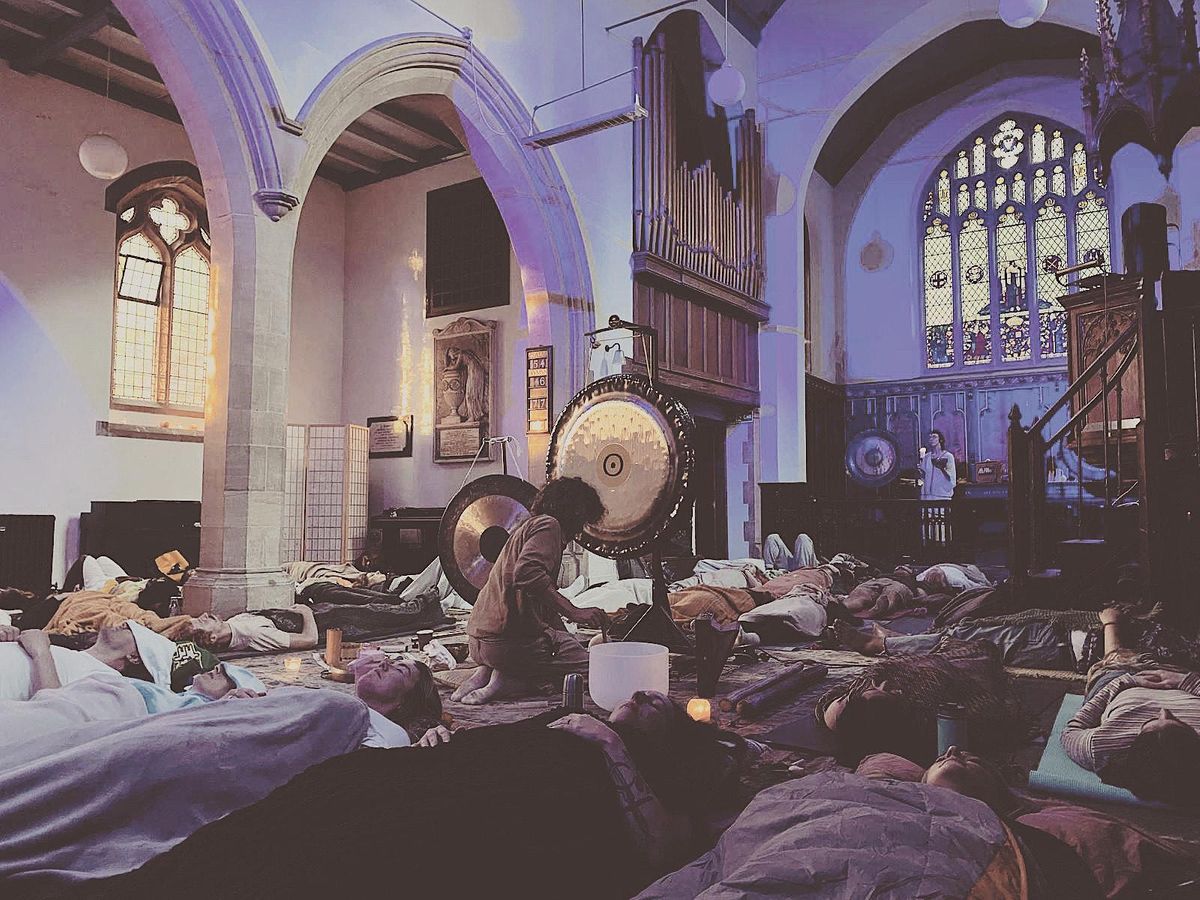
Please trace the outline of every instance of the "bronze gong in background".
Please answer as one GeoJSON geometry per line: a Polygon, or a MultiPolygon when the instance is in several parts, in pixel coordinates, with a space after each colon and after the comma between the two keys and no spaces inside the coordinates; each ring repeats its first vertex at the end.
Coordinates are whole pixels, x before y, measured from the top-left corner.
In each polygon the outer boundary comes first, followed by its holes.
{"type": "Polygon", "coordinates": [[[691,481],[694,465],[694,421],[684,404],[662,393],[644,377],[635,375],[614,375],[596,381],[575,396],[557,420],[550,442],[547,467],[549,477],[579,477],[597,490],[607,510],[601,522],[587,528],[579,542],[590,551],[609,558],[627,557],[643,553],[677,526],[691,504],[691,481]]]}
{"type": "Polygon", "coordinates": [[[530,517],[529,509],[538,491],[533,485],[517,477],[506,475],[487,475],[469,482],[452,498],[442,517],[438,537],[439,558],[449,583],[463,599],[473,604],[491,572],[492,568],[511,532],[530,517]]]}

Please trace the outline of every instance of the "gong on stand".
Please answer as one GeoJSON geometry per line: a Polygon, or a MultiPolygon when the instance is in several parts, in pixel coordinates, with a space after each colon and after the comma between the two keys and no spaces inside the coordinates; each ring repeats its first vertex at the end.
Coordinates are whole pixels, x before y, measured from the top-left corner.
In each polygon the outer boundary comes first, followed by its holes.
{"type": "Polygon", "coordinates": [[[655,622],[657,642],[669,641],[678,647],[691,647],[671,619],[660,549],[661,540],[679,526],[691,507],[694,463],[694,421],[684,404],[660,391],[645,376],[621,374],[600,379],[579,392],[564,409],[552,432],[547,460],[548,477],[578,477],[596,489],[607,511],[600,521],[586,527],[578,542],[599,556],[617,559],[650,553],[652,560],[653,602],[649,611],[627,632],[624,639],[629,639],[649,615],[665,614],[666,624],[655,622]]]}
{"type": "Polygon", "coordinates": [[[484,476],[465,484],[451,500],[442,518],[438,534],[438,554],[447,579],[458,594],[469,603],[474,604],[511,532],[531,516],[530,509],[538,489],[520,478],[503,474],[484,476]]]}

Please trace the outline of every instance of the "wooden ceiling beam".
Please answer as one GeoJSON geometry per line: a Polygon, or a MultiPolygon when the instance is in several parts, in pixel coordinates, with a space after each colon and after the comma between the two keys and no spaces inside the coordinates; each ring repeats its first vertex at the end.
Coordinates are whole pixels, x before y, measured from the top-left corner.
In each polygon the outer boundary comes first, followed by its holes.
{"type": "Polygon", "coordinates": [[[326,152],[328,157],[373,176],[377,174],[384,164],[365,155],[335,144],[326,152]]]}
{"type": "Polygon", "coordinates": [[[391,121],[401,128],[445,150],[458,151],[464,149],[451,132],[440,123],[430,122],[407,111],[393,106],[383,105],[373,110],[391,121]]]}
{"type": "MultiPolygon", "coordinates": [[[[108,96],[115,101],[181,125],[181,119],[169,97],[157,98],[146,95],[118,83],[109,83],[108,88],[108,96]]],[[[41,68],[40,73],[68,83],[104,97],[106,92],[105,79],[74,68],[59,61],[51,61],[41,68]]]]}
{"type": "MultiPolygon", "coordinates": [[[[12,69],[23,74],[30,74],[39,70],[47,63],[109,24],[115,11],[108,0],[96,0],[80,15],[68,14],[53,22],[31,27],[40,28],[40,41],[25,53],[9,61],[12,69]]],[[[22,17],[27,16],[14,9],[5,9],[2,14],[7,19],[16,14],[22,17]]],[[[37,21],[35,16],[26,18],[37,21]]]]}
{"type": "Polygon", "coordinates": [[[402,150],[397,146],[394,138],[363,125],[358,122],[355,122],[346,127],[346,132],[360,139],[369,143],[392,156],[410,163],[417,163],[418,159],[402,150]]]}
{"type": "Polygon", "coordinates": [[[97,40],[84,40],[70,50],[106,64],[111,59],[112,66],[128,75],[160,88],[165,88],[162,78],[153,64],[138,58],[111,48],[97,40]]]}

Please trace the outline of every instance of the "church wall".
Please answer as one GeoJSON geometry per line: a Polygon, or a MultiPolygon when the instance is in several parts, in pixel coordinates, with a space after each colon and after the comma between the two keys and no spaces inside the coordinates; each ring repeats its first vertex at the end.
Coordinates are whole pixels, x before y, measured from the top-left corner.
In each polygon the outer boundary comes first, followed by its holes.
{"type": "MultiPolygon", "coordinates": [[[[123,501],[142,499],[196,500],[200,498],[202,443],[97,435],[98,420],[189,427],[199,419],[109,410],[109,394],[115,253],[115,217],[104,209],[105,184],[84,172],[77,158],[81,138],[101,129],[118,137],[128,152],[130,169],[160,160],[193,160],[187,136],[180,126],[43,76],[26,77],[0,66],[0,160],[0,205],[9,212],[0,220],[0,444],[0,513],[55,515],[54,579],[59,580],[78,551],[78,517],[94,500],[123,501]]],[[[340,383],[342,250],[340,189],[318,179],[311,194],[312,205],[300,228],[293,327],[294,353],[308,360],[292,369],[293,409],[301,421],[337,421],[340,414],[340,383]]]]}
{"type": "MultiPolygon", "coordinates": [[[[98,436],[96,422],[110,419],[109,400],[116,217],[104,209],[105,183],[84,172],[76,155],[83,136],[102,129],[118,137],[128,151],[130,168],[165,159],[193,159],[187,138],[180,126],[115,103],[106,105],[94,95],[43,76],[23,76],[0,66],[0,159],[4,160],[0,185],[0,293],[0,497],[0,512],[16,514],[53,514],[56,518],[54,579],[61,578],[78,542],[78,515],[94,500],[199,499],[202,444],[98,436]]],[[[198,420],[171,419],[185,425],[198,420]]]]}
{"type": "Polygon", "coordinates": [[[990,72],[899,116],[835,190],[837,217],[844,237],[842,302],[844,306],[847,383],[925,377],[922,347],[923,334],[920,247],[923,234],[919,220],[921,193],[934,168],[978,126],[1009,110],[1046,116],[1075,128],[1083,127],[1076,80],[1067,75],[1057,76],[1050,71],[1017,74],[1017,67],[1004,67],[1011,75],[997,78],[990,72]],[[880,241],[893,251],[882,258],[891,261],[868,272],[863,249],[880,241]]]}
{"type": "MultiPolygon", "coordinates": [[[[433,463],[434,401],[435,382],[432,332],[455,321],[460,314],[425,318],[425,271],[415,275],[408,262],[411,251],[426,255],[426,191],[480,177],[471,158],[463,158],[346,193],[346,300],[343,339],[342,406],[345,422],[364,424],[369,416],[414,415],[413,457],[371,459],[370,509],[373,514],[395,506],[444,506],[464,481],[469,465],[433,463]]],[[[497,335],[497,407],[500,421],[491,434],[516,436],[521,470],[528,475],[528,462],[524,457],[524,351],[528,343],[525,308],[516,259],[511,262],[511,304],[462,314],[469,317],[500,322],[497,335]]],[[[471,477],[503,471],[498,447],[495,462],[478,464],[471,477]]]]}
{"type": "Polygon", "coordinates": [[[318,177],[310,190],[302,211],[298,229],[292,287],[290,348],[287,422],[299,424],[341,423],[347,194],[338,186],[318,177]]]}

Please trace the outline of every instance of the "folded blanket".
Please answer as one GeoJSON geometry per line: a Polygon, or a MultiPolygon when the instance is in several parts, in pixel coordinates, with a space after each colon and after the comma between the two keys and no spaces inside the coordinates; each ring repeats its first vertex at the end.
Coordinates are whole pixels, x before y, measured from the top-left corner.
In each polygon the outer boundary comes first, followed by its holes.
{"type": "Polygon", "coordinates": [[[367,707],[352,696],[333,691],[280,688],[264,698],[222,701],[127,722],[95,722],[9,746],[0,755],[0,897],[45,896],[54,886],[129,871],[158,855],[205,824],[260,799],[309,766],[357,748],[367,732],[367,707]]]}
{"type": "Polygon", "coordinates": [[[698,585],[668,594],[673,618],[677,623],[690,623],[703,614],[711,614],[717,622],[724,623],[737,621],[739,615],[755,608],[756,600],[751,592],[743,588],[722,587],[705,585],[698,585]]]}
{"type": "Polygon", "coordinates": [[[132,620],[172,640],[184,638],[190,630],[191,617],[185,615],[162,618],[155,613],[144,609],[131,599],[103,592],[85,590],[66,595],[44,629],[48,632],[70,635],[86,632],[95,632],[106,627],[115,627],[132,620]]]}

